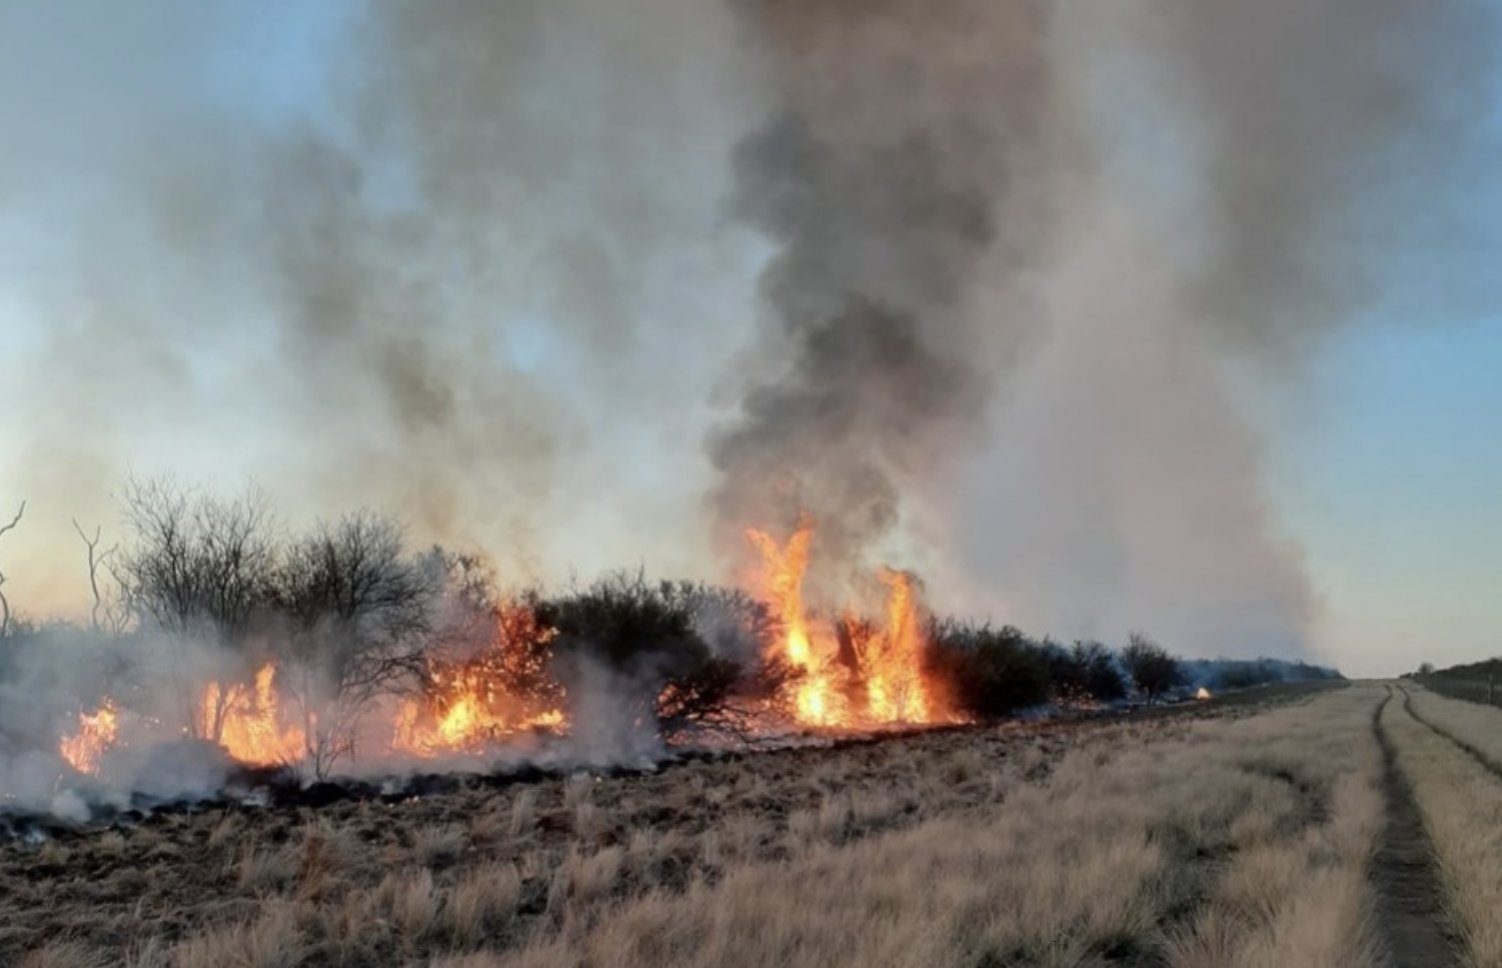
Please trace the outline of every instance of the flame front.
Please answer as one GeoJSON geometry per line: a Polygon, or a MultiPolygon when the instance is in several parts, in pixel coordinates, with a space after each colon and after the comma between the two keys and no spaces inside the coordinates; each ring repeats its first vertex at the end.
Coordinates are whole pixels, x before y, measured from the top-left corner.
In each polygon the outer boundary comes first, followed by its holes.
{"type": "Polygon", "coordinates": [[[234,759],[250,765],[265,766],[299,761],[306,753],[306,737],[302,727],[285,723],[275,687],[276,665],[267,662],[255,675],[253,689],[241,683],[226,685],[212,681],[204,688],[199,719],[200,735],[218,742],[234,759]]]}
{"type": "Polygon", "coordinates": [[[95,713],[80,713],[78,731],[61,739],[58,752],[76,771],[92,775],[97,773],[103,753],[116,743],[118,736],[118,711],[111,700],[106,700],[95,713]]]}
{"type": "MultiPolygon", "coordinates": [[[[916,725],[947,721],[926,678],[924,615],[917,578],[906,572],[883,568],[877,575],[887,595],[880,621],[869,621],[856,611],[809,611],[803,599],[815,532],[813,522],[805,516],[784,543],[759,529],[745,532],[761,559],[754,592],[776,620],[776,631],[763,645],[763,659],[792,674],[781,692],[749,714],[760,724],[778,720],[818,729],[866,729],[891,724],[916,725]]],[[[536,733],[565,734],[569,731],[568,698],[551,660],[555,631],[541,620],[536,600],[523,596],[487,606],[476,626],[466,626],[425,658],[412,695],[365,711],[385,716],[383,754],[429,758],[452,754],[477,754],[536,733]]],[[[193,734],[221,745],[233,759],[256,767],[298,763],[323,741],[315,714],[301,707],[296,692],[281,695],[277,665],[268,662],[248,681],[210,681],[192,690],[198,701],[192,712],[193,734]]],[[[107,699],[96,711],[79,713],[77,730],[59,740],[59,754],[78,772],[96,774],[107,750],[118,742],[120,712],[115,700],[107,699]]],[[[670,683],[659,698],[670,706],[677,694],[670,683]]]]}

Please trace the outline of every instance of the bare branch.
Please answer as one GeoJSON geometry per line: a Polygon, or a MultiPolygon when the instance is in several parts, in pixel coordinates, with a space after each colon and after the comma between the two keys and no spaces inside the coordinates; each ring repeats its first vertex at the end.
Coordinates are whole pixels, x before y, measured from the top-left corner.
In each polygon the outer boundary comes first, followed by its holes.
{"type": "MultiPolygon", "coordinates": [[[[8,634],[11,616],[10,608],[6,597],[0,592],[0,638],[8,634]]],[[[11,522],[0,528],[0,537],[15,528],[22,518],[26,507],[26,501],[22,500],[19,508],[11,522]]],[[[4,573],[0,571],[0,587],[4,584],[6,579],[4,573]]]]}
{"type": "Polygon", "coordinates": [[[0,528],[0,536],[2,536],[7,532],[15,528],[23,517],[27,502],[23,499],[16,514],[10,523],[0,528]]]}
{"type": "Polygon", "coordinates": [[[93,605],[91,611],[91,628],[97,632],[101,629],[100,614],[103,603],[98,581],[98,568],[115,551],[113,547],[100,552],[98,548],[103,528],[98,526],[92,539],[85,533],[75,517],[72,523],[87,549],[90,585],[93,597],[93,605]]]}

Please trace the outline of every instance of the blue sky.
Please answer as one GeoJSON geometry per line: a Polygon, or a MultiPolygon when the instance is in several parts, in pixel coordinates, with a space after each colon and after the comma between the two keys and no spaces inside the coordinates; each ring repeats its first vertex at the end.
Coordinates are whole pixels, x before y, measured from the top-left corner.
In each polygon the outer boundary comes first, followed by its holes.
{"type": "MultiPolygon", "coordinates": [[[[316,439],[290,447],[267,431],[281,418],[276,395],[256,392],[276,357],[256,310],[233,305],[234,278],[226,278],[224,317],[243,321],[211,327],[180,324],[177,359],[129,358],[164,380],[181,379],[189,389],[142,400],[128,383],[106,397],[109,414],[60,410],[16,390],[55,364],[53,340],[70,322],[53,297],[76,284],[68,268],[78,249],[98,242],[97,232],[118,233],[119,259],[129,263],[140,240],[131,224],[130,176],[146,148],[134,137],[151,118],[229,112],[249,128],[329,116],[326,54],[349,4],[280,7],[226,1],[192,7],[165,5],[175,16],[98,15],[93,3],[16,5],[0,14],[0,126],[26,148],[0,160],[0,375],[11,382],[0,398],[14,423],[0,437],[0,509],[25,495],[36,508],[32,535],[0,545],[0,558],[20,602],[73,602],[54,588],[76,563],[57,564],[71,514],[110,520],[109,483],[81,489],[79,509],[49,508],[35,481],[57,480],[35,467],[54,455],[21,433],[20,426],[50,426],[60,475],[84,473],[92,464],[67,431],[81,422],[134,415],[128,466],[234,483],[248,476],[275,481],[290,452],[318,447],[316,439]]],[[[1413,251],[1365,314],[1326,337],[1295,372],[1255,391],[1253,409],[1266,451],[1270,497],[1283,532],[1302,547],[1321,610],[1311,644],[1315,655],[1357,674],[1397,674],[1426,659],[1443,664],[1502,652],[1502,274],[1502,203],[1494,191],[1477,193],[1460,224],[1416,225],[1392,246],[1413,251]]],[[[691,314],[689,355],[641,377],[624,377],[631,397],[664,397],[640,408],[583,400],[573,416],[601,456],[560,492],[581,507],[561,526],[532,523],[547,566],[590,570],[604,547],[610,565],[635,546],[643,563],[687,568],[704,554],[691,515],[703,474],[700,433],[716,407],[721,375],[754,317],[756,242],[733,236],[722,253],[696,244],[666,260],[638,293],[642,311],[691,314]],[[637,460],[603,479],[606,454],[637,460]],[[701,284],[685,296],[673,288],[685,272],[701,284]]],[[[546,314],[533,305],[495,308],[505,354],[517,371],[536,371],[569,359],[573,336],[556,335],[546,314]]],[[[644,338],[621,352],[656,361],[673,352],[644,338]]],[[[712,200],[724,175],[716,172],[686,193],[712,200]]],[[[172,303],[171,293],[142,296],[141,312],[172,303]]],[[[724,220],[706,201],[706,226],[724,220]]],[[[134,281],[149,285],[150,265],[141,266],[134,281]]]]}
{"type": "Polygon", "coordinates": [[[1359,655],[1376,670],[1401,670],[1425,658],[1440,662],[1502,653],[1497,622],[1502,580],[1502,324],[1480,317],[1462,321],[1394,319],[1342,332],[1317,358],[1300,406],[1283,413],[1271,437],[1276,464],[1275,493],[1289,530],[1303,542],[1328,612],[1326,630],[1332,654],[1359,655]]]}

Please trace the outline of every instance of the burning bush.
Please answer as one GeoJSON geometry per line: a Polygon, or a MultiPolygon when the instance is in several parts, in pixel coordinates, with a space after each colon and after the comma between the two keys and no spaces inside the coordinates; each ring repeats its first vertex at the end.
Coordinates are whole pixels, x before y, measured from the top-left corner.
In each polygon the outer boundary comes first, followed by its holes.
{"type": "Polygon", "coordinates": [[[436,607],[443,576],[435,561],[412,560],[404,551],[402,531],[396,521],[361,511],[332,524],[321,524],[285,550],[276,577],[276,604],[284,623],[274,649],[284,661],[287,686],[302,708],[307,756],[316,774],[322,777],[335,760],[354,752],[356,719],[374,698],[419,675],[436,628],[436,607]]]}
{"type": "Polygon", "coordinates": [[[552,669],[554,630],[539,619],[539,598],[534,592],[505,597],[496,590],[493,574],[478,557],[434,551],[446,575],[445,617],[435,645],[427,652],[418,671],[414,695],[403,700],[393,743],[398,751],[422,755],[478,750],[502,738],[536,730],[552,731],[565,726],[566,692],[552,669]]]}

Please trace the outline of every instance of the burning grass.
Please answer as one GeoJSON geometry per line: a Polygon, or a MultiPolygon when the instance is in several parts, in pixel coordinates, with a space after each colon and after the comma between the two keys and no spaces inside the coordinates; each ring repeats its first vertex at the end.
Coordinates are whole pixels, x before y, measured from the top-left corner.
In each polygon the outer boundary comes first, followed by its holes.
{"type": "Polygon", "coordinates": [[[153,815],[134,827],[0,846],[0,961],[92,957],[139,966],[477,964],[980,964],[1071,964],[1173,951],[1176,965],[1221,939],[1241,953],[1216,965],[1357,964],[1343,955],[1306,960],[1301,952],[1364,951],[1358,857],[1369,847],[1370,691],[1353,689],[1278,708],[1212,703],[1181,707],[1177,715],[924,732],[847,745],[734,755],[633,778],[570,777],[501,789],[475,787],[397,802],[340,802],[320,810],[237,807],[153,815]]]}

